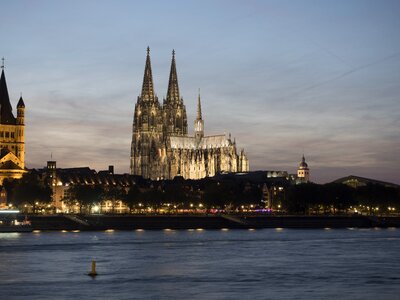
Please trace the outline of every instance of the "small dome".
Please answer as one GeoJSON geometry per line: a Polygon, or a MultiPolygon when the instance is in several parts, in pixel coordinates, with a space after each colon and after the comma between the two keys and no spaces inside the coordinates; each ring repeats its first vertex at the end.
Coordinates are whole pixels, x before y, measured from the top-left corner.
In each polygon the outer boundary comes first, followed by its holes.
{"type": "Polygon", "coordinates": [[[307,168],[308,166],[309,165],[305,162],[301,162],[299,165],[299,167],[303,168],[307,168]]]}
{"type": "Polygon", "coordinates": [[[305,158],[304,155],[303,155],[301,163],[299,164],[299,168],[305,169],[303,168],[308,168],[308,164],[305,162],[305,158]]]}

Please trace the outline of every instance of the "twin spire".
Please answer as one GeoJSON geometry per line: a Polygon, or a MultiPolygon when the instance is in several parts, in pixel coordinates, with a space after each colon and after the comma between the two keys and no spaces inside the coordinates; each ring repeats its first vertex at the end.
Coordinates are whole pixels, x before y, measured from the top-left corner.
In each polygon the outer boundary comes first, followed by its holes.
{"type": "MultiPolygon", "coordinates": [[[[149,101],[154,100],[154,88],[152,74],[150,55],[150,49],[151,48],[147,47],[147,54],[144,74],[142,90],[141,96],[142,100],[149,101]]],[[[180,99],[178,80],[176,68],[175,55],[175,49],[172,52],[172,57],[170,73],[168,88],[167,95],[167,101],[173,101],[171,102],[179,101],[180,99]]]]}
{"type": "Polygon", "coordinates": [[[145,68],[143,82],[141,97],[143,99],[141,100],[150,101],[154,100],[154,91],[152,74],[150,56],[150,49],[151,48],[147,47],[147,54],[145,68]]]}
{"type": "Polygon", "coordinates": [[[170,73],[168,88],[167,97],[167,101],[179,101],[180,99],[178,81],[176,68],[175,55],[175,50],[173,50],[172,53],[172,57],[170,73]]]}

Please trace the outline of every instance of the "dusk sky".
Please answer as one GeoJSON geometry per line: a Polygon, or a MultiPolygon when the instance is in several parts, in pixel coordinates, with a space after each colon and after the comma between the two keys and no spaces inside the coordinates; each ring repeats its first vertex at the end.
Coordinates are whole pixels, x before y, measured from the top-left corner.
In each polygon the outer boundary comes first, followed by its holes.
{"type": "Polygon", "coordinates": [[[400,184],[400,1],[357,1],[353,0],[315,1],[38,1],[0,1],[0,57],[5,57],[5,73],[14,113],[21,91],[26,105],[26,164],[28,168],[43,167],[52,155],[59,168],[87,166],[101,171],[114,164],[117,173],[129,173],[131,135],[134,105],[141,89],[147,46],[150,46],[155,91],[160,100],[166,95],[172,49],[175,49],[180,91],[187,109],[190,135],[193,131],[198,89],[200,88],[206,135],[225,133],[236,137],[238,148],[244,148],[249,158],[251,170],[283,170],[295,172],[304,152],[311,171],[311,179],[319,184],[352,174],[400,184]]]}

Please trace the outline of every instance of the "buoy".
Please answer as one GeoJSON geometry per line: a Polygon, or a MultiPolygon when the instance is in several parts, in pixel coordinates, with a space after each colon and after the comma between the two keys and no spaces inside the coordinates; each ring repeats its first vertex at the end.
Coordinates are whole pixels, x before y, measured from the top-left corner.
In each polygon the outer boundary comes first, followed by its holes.
{"type": "Polygon", "coordinates": [[[91,271],[92,272],[88,273],[89,276],[94,277],[98,275],[96,271],[96,261],[92,260],[91,271]]]}

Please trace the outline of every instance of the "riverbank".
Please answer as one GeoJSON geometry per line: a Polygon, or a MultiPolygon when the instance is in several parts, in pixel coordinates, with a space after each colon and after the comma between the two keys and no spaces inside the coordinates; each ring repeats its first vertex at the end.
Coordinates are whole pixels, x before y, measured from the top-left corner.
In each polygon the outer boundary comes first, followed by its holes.
{"type": "Polygon", "coordinates": [[[359,228],[380,227],[400,227],[400,217],[345,216],[295,216],[243,215],[78,215],[30,215],[29,219],[31,222],[33,230],[107,230],[111,229],[118,230],[125,230],[146,229],[151,230],[174,229],[220,229],[224,228],[235,229],[262,228],[295,228],[302,229],[333,228],[342,228],[355,227],[359,228]]]}

